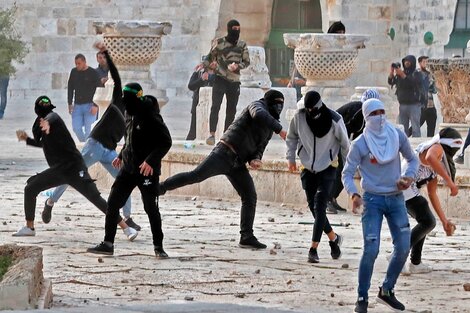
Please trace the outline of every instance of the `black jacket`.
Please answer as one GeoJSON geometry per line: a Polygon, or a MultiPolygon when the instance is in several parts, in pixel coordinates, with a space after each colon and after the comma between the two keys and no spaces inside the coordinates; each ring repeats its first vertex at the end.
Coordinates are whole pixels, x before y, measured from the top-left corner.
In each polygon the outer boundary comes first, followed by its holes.
{"type": "Polygon", "coordinates": [[[235,150],[241,162],[248,162],[255,159],[261,160],[265,149],[272,136],[273,132],[278,133],[282,130],[282,125],[269,113],[267,105],[263,98],[248,105],[228,128],[220,139],[230,144],[235,150]]]}
{"type": "MultiPolygon", "coordinates": [[[[196,112],[196,108],[199,102],[199,91],[201,87],[212,86],[213,84],[213,79],[208,80],[204,80],[202,79],[202,75],[204,72],[204,70],[199,70],[201,71],[196,71],[192,74],[188,84],[188,88],[192,91],[193,91],[192,104],[191,113],[195,114],[196,112]]],[[[215,75],[212,76],[215,77],[215,75]]]]}
{"type": "Polygon", "coordinates": [[[134,173],[139,173],[139,166],[145,161],[154,169],[154,175],[161,175],[161,160],[169,150],[172,144],[172,140],[168,129],[159,113],[154,109],[150,109],[144,114],[140,114],[133,116],[127,115],[126,122],[126,127],[125,144],[119,156],[123,161],[123,168],[129,172],[134,173]]]}
{"type": "Polygon", "coordinates": [[[403,78],[396,75],[392,77],[388,77],[388,84],[392,86],[396,85],[396,91],[397,99],[400,105],[416,104],[421,102],[421,100],[424,95],[423,85],[422,83],[423,79],[421,73],[416,70],[416,59],[413,55],[409,55],[402,59],[403,69],[407,77],[403,78]],[[409,60],[411,63],[411,67],[405,69],[405,60],[409,60]]]}
{"type": "Polygon", "coordinates": [[[364,118],[362,112],[362,101],[352,101],[342,106],[336,110],[343,118],[348,134],[348,138],[353,139],[357,138],[363,132],[364,124],[364,118]]]}
{"type": "Polygon", "coordinates": [[[75,143],[70,134],[64,122],[58,114],[54,112],[51,112],[44,118],[49,122],[50,128],[49,134],[44,133],[39,126],[40,118],[36,118],[32,128],[33,138],[28,137],[25,144],[37,147],[42,147],[47,162],[50,167],[54,167],[59,166],[72,169],[87,170],[81,154],[77,149],[75,143]]]}
{"type": "Polygon", "coordinates": [[[122,99],[122,86],[120,77],[117,69],[107,51],[105,51],[104,54],[106,58],[112,78],[114,81],[114,86],[112,99],[110,104],[103,114],[101,118],[92,130],[90,134],[90,137],[101,143],[104,147],[110,150],[116,149],[117,143],[121,140],[124,135],[126,125],[124,115],[125,108],[122,99]]]}

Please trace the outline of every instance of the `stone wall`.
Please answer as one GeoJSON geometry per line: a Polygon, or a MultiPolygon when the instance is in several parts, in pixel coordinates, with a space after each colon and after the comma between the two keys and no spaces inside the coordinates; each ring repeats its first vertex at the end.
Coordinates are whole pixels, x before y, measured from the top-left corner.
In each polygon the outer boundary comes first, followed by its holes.
{"type": "Polygon", "coordinates": [[[97,37],[92,26],[93,21],[124,20],[133,19],[159,21],[169,21],[173,23],[172,34],[164,37],[162,51],[159,58],[152,66],[152,75],[157,81],[158,88],[165,89],[170,99],[182,95],[189,99],[190,94],[186,87],[188,79],[194,67],[201,59],[201,50],[208,52],[210,41],[214,36],[217,23],[218,7],[213,0],[143,0],[131,7],[129,1],[117,0],[70,0],[66,1],[50,0],[41,1],[29,0],[14,1],[10,0],[0,0],[1,8],[11,7],[15,2],[18,7],[16,29],[30,46],[30,51],[23,65],[19,65],[17,74],[11,81],[9,91],[11,102],[30,103],[40,94],[48,93],[56,103],[66,103],[66,86],[69,73],[74,66],[74,56],[78,53],[83,53],[87,58],[89,65],[96,67],[95,50],[91,47],[97,37]]]}

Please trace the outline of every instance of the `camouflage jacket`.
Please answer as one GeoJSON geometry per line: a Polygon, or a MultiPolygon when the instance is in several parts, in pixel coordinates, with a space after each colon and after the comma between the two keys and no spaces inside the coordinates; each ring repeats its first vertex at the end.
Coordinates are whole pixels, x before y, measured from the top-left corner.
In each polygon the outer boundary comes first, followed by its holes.
{"type": "Polygon", "coordinates": [[[208,67],[211,62],[215,60],[217,64],[216,74],[232,82],[240,82],[240,70],[249,66],[250,62],[248,49],[246,44],[243,40],[238,40],[235,46],[227,41],[225,37],[221,37],[213,40],[211,49],[204,63],[204,67],[208,67]],[[228,70],[228,65],[235,62],[239,67],[237,71],[233,72],[228,70]]]}

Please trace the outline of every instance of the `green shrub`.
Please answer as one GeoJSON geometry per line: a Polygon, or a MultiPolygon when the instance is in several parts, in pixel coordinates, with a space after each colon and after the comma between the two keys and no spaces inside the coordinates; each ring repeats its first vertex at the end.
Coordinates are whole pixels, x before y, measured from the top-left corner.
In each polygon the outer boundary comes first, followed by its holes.
{"type": "Polygon", "coordinates": [[[0,255],[0,281],[1,281],[4,275],[8,270],[13,261],[13,257],[10,255],[0,255]]]}
{"type": "Polygon", "coordinates": [[[16,7],[4,10],[0,10],[0,76],[8,76],[15,73],[16,70],[11,61],[15,61],[19,63],[23,63],[25,57],[29,51],[26,44],[21,39],[20,35],[16,31],[14,27],[16,7]]]}

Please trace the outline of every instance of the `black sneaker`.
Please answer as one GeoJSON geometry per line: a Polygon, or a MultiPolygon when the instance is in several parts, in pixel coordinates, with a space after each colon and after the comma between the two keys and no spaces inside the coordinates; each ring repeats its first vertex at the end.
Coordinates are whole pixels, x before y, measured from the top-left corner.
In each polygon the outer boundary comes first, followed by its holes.
{"type": "Polygon", "coordinates": [[[157,258],[168,258],[168,255],[164,250],[162,246],[155,246],[154,249],[155,254],[157,258]]]}
{"type": "Polygon", "coordinates": [[[260,249],[264,249],[268,247],[264,244],[259,242],[255,236],[252,236],[245,239],[241,239],[240,238],[239,247],[244,248],[260,249]]]}
{"type": "Polygon", "coordinates": [[[104,243],[106,242],[101,242],[100,244],[92,248],[88,248],[87,251],[87,252],[96,254],[113,255],[114,251],[114,247],[112,244],[104,243]]]}
{"type": "Polygon", "coordinates": [[[465,155],[461,154],[459,155],[454,159],[455,163],[462,164],[464,164],[464,156],[465,155]]]}
{"type": "Polygon", "coordinates": [[[359,313],[367,313],[368,305],[368,301],[362,297],[361,297],[356,301],[355,308],[354,312],[359,313]]]}
{"type": "Polygon", "coordinates": [[[44,206],[41,216],[42,217],[42,221],[46,224],[50,222],[51,220],[51,216],[52,216],[51,212],[53,207],[53,205],[48,205],[48,200],[46,200],[44,206]]]}
{"type": "Polygon", "coordinates": [[[337,202],[337,201],[334,197],[331,202],[332,206],[338,211],[346,212],[347,210],[339,205],[337,202]]]}
{"type": "Polygon", "coordinates": [[[397,300],[394,294],[394,291],[392,290],[387,291],[382,289],[382,287],[379,287],[379,292],[377,298],[377,302],[381,303],[387,306],[391,309],[398,312],[399,311],[404,311],[405,307],[402,303],[397,300]]]}
{"type": "Polygon", "coordinates": [[[343,237],[338,234],[336,234],[336,239],[333,241],[329,241],[329,243],[331,250],[331,257],[334,259],[338,259],[340,258],[342,253],[340,247],[342,243],[343,237]]]}
{"type": "Polygon", "coordinates": [[[131,217],[130,217],[126,219],[125,222],[129,227],[133,228],[137,231],[140,231],[141,230],[141,226],[140,226],[133,221],[131,217]]]}
{"type": "Polygon", "coordinates": [[[319,263],[319,259],[317,251],[317,249],[312,247],[309,249],[308,258],[308,262],[311,263],[319,263]]]}
{"type": "Polygon", "coordinates": [[[338,214],[337,210],[334,206],[332,201],[329,201],[327,202],[326,213],[331,214],[338,214]]]}

